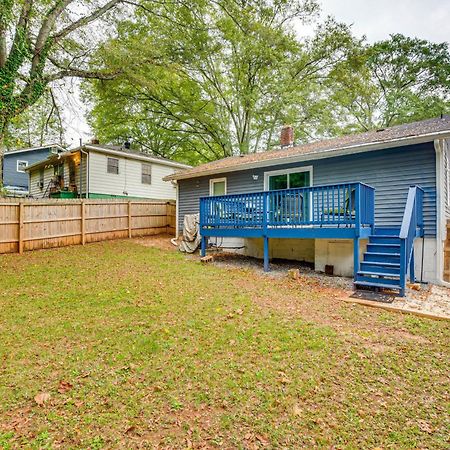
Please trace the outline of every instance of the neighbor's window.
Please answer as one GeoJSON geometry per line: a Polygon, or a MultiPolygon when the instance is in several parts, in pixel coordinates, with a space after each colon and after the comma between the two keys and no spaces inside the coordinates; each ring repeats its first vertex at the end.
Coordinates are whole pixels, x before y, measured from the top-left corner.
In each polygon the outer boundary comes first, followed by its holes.
{"type": "Polygon", "coordinates": [[[215,179],[211,179],[210,182],[210,194],[211,196],[215,196],[226,195],[227,187],[226,182],[226,178],[219,178],[215,179]]]}
{"type": "Polygon", "coordinates": [[[44,168],[41,168],[39,172],[39,186],[40,190],[43,190],[44,186],[44,177],[45,173],[44,172],[44,168]]]}
{"type": "Polygon", "coordinates": [[[28,166],[28,161],[20,160],[18,160],[17,163],[17,172],[25,172],[25,170],[28,166]]]}
{"type": "Polygon", "coordinates": [[[107,173],[115,174],[119,174],[119,159],[107,157],[107,173]]]}
{"type": "Polygon", "coordinates": [[[152,165],[143,163],[142,166],[141,178],[141,182],[144,184],[151,184],[151,166],[152,165]]]}

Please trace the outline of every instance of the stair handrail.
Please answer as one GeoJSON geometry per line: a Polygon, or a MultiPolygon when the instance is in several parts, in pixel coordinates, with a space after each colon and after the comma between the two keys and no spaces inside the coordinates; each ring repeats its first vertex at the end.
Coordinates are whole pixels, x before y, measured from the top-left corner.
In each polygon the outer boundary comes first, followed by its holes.
{"type": "Polygon", "coordinates": [[[399,236],[400,240],[400,285],[404,295],[404,291],[406,287],[406,275],[408,271],[408,267],[412,260],[414,245],[414,239],[419,236],[423,236],[424,231],[423,214],[423,197],[424,191],[419,185],[414,185],[409,188],[405,209],[399,236]]]}

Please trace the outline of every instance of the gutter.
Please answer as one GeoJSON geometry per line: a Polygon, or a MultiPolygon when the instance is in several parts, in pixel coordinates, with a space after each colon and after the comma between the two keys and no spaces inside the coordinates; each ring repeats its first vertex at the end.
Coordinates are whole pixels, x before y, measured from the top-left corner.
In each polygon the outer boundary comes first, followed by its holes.
{"type": "MultiPolygon", "coordinates": [[[[84,198],[89,198],[89,184],[90,186],[89,180],[90,176],[89,169],[89,153],[84,151],[80,146],[80,152],[85,154],[86,156],[86,197],[84,198]]],[[[82,190],[82,183],[80,183],[80,190],[82,190]]],[[[81,164],[82,162],[82,156],[81,158],[81,164]]]]}
{"type": "Polygon", "coordinates": [[[175,240],[178,240],[179,236],[179,225],[178,227],[179,221],[179,186],[177,181],[176,180],[172,180],[171,182],[174,186],[175,184],[176,192],[176,216],[175,221],[176,219],[175,228],[176,233],[175,237],[175,240]]]}
{"type": "Polygon", "coordinates": [[[50,145],[45,145],[37,147],[30,147],[17,150],[14,150],[6,152],[3,154],[9,156],[9,155],[13,155],[31,151],[39,150],[47,148],[53,148],[57,147],[63,152],[68,151],[62,147],[58,144],[48,144],[50,145]]]}
{"type": "Polygon", "coordinates": [[[150,162],[157,164],[169,166],[178,168],[183,169],[187,169],[192,168],[192,166],[168,160],[162,160],[148,156],[133,154],[122,151],[104,148],[93,146],[87,144],[83,146],[89,150],[96,152],[114,155],[119,156],[124,158],[140,160],[150,162]]]}
{"type": "Polygon", "coordinates": [[[238,165],[196,172],[186,173],[182,172],[164,177],[164,181],[178,180],[194,178],[218,174],[252,169],[270,166],[277,165],[335,157],[365,152],[373,150],[382,150],[390,148],[428,142],[432,142],[436,137],[450,137],[450,129],[445,131],[400,138],[383,141],[352,145],[335,149],[334,148],[326,150],[282,157],[276,157],[248,163],[244,162],[238,165]]]}

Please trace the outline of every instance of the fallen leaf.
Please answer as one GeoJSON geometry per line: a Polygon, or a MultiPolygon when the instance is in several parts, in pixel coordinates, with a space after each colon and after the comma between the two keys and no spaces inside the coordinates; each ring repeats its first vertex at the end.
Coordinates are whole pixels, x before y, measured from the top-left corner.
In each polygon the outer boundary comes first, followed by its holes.
{"type": "Polygon", "coordinates": [[[69,382],[62,380],[59,383],[58,392],[62,394],[63,394],[69,391],[73,388],[73,385],[69,382]]]}
{"type": "Polygon", "coordinates": [[[50,394],[46,392],[44,392],[37,394],[34,398],[34,399],[37,405],[41,406],[45,404],[46,402],[50,400],[51,396],[50,394]]]}
{"type": "Polygon", "coordinates": [[[293,409],[293,414],[296,416],[301,416],[302,412],[302,410],[298,404],[294,404],[293,408],[292,411],[293,409]]]}
{"type": "Polygon", "coordinates": [[[425,432],[429,434],[431,434],[433,433],[433,429],[430,424],[423,420],[419,420],[418,423],[420,431],[425,432]]]}
{"type": "Polygon", "coordinates": [[[269,444],[269,443],[268,439],[264,436],[258,434],[255,436],[258,441],[259,441],[262,446],[268,446],[269,444]]]}

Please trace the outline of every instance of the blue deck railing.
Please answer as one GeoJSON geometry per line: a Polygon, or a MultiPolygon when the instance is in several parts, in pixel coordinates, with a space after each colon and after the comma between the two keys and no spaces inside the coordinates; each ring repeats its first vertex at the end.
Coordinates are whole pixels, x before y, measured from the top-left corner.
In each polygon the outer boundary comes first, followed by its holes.
{"type": "Polygon", "coordinates": [[[320,227],[374,227],[374,206],[375,199],[374,188],[362,183],[347,183],[251,193],[206,197],[200,199],[200,228],[256,228],[260,229],[271,228],[289,228],[313,226],[320,227]]]}
{"type": "Polygon", "coordinates": [[[409,266],[410,279],[413,283],[415,281],[414,266],[414,241],[416,238],[424,235],[423,206],[423,198],[424,192],[422,188],[418,186],[411,186],[409,189],[405,210],[399,235],[400,241],[400,278],[401,294],[404,295],[406,284],[406,276],[409,266]]]}

